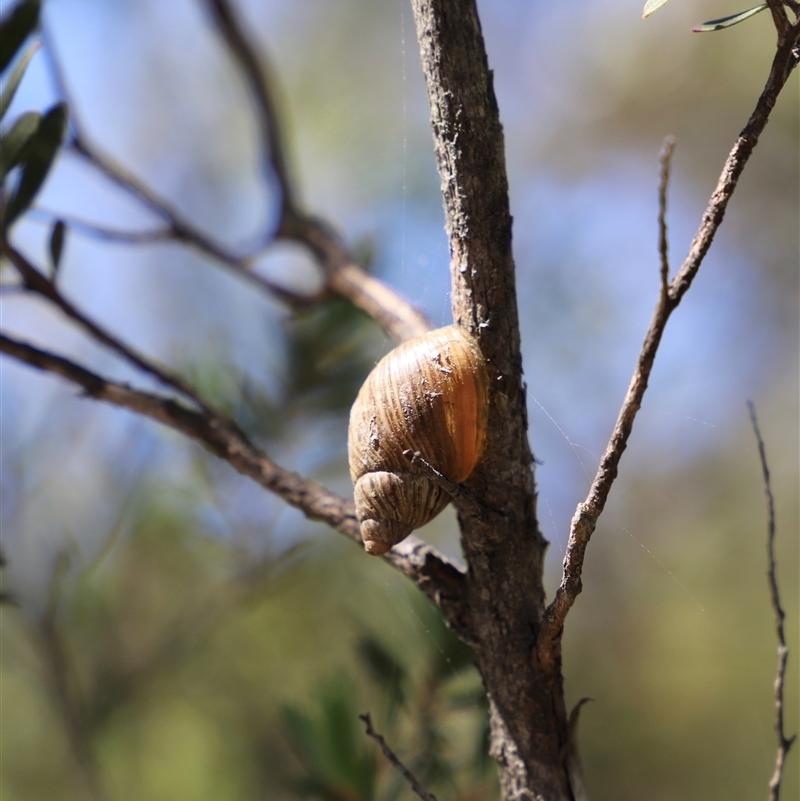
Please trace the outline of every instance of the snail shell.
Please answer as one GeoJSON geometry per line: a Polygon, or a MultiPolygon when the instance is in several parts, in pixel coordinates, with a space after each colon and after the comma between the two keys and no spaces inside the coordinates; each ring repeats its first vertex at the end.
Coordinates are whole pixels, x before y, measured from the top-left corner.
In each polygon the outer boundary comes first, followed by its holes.
{"type": "Polygon", "coordinates": [[[450,500],[448,493],[404,455],[404,451],[418,452],[423,459],[456,485],[467,480],[484,450],[488,409],[488,376],[483,358],[475,340],[461,328],[453,325],[430,332],[400,345],[381,360],[366,379],[351,410],[348,437],[348,451],[351,477],[355,486],[355,505],[365,549],[370,554],[382,554],[441,512],[450,500]]]}

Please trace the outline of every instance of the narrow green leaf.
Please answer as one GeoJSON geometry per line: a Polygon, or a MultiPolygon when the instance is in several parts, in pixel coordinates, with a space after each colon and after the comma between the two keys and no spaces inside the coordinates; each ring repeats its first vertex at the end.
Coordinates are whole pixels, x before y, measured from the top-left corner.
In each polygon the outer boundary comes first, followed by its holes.
{"type": "Polygon", "coordinates": [[[23,160],[26,146],[38,129],[42,115],[36,112],[27,112],[17,119],[7,134],[0,139],[0,180],[4,180],[8,172],[23,160]]]}
{"type": "Polygon", "coordinates": [[[64,243],[66,230],[66,224],[61,220],[57,220],[54,224],[52,230],[49,243],[49,248],[50,252],[53,277],[55,277],[58,271],[64,243]]]}
{"type": "Polygon", "coordinates": [[[12,101],[20,82],[31,59],[40,46],[40,42],[34,42],[25,53],[14,68],[8,79],[5,87],[0,95],[0,121],[4,117],[6,112],[12,101]]]}
{"type": "Polygon", "coordinates": [[[670,0],[647,0],[643,9],[642,18],[645,19],[649,17],[653,13],[667,3],[670,0]]]}
{"type": "Polygon", "coordinates": [[[40,8],[40,0],[24,0],[0,21],[0,72],[6,69],[25,40],[38,25],[40,8]]]}
{"type": "Polygon", "coordinates": [[[372,678],[379,684],[391,692],[403,698],[402,686],[405,680],[405,668],[391,651],[372,633],[368,633],[359,638],[356,645],[358,655],[372,678]]]}
{"type": "Polygon", "coordinates": [[[56,155],[65,137],[67,129],[67,106],[63,102],[53,107],[42,117],[36,132],[26,145],[20,178],[4,210],[2,225],[4,231],[29,206],[46,179],[56,155]]]}
{"type": "Polygon", "coordinates": [[[291,704],[285,704],[281,710],[282,728],[291,748],[313,775],[318,776],[322,769],[323,760],[320,755],[320,747],[317,734],[309,717],[291,704]]]}
{"type": "Polygon", "coordinates": [[[692,28],[692,32],[708,32],[720,30],[738,24],[768,8],[768,3],[763,3],[759,5],[742,12],[726,17],[706,22],[692,28]]]}

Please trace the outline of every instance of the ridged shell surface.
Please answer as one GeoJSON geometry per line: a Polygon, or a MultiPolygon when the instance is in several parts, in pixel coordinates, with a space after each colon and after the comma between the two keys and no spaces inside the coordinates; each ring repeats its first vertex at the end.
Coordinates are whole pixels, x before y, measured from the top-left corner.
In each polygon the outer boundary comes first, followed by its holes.
{"type": "Polygon", "coordinates": [[[405,450],[419,452],[422,458],[453,482],[462,483],[472,472],[484,449],[487,415],[488,377],[480,351],[472,337],[456,326],[447,326],[401,344],[378,363],[363,385],[351,411],[348,446],[351,476],[356,486],[356,507],[364,536],[364,520],[387,520],[387,507],[391,505],[391,542],[381,551],[377,542],[370,552],[382,552],[440,512],[449,499],[439,485],[422,488],[428,479],[402,455],[405,450]],[[382,489],[380,473],[396,474],[390,485],[382,489]],[[414,475],[406,493],[402,492],[403,475],[414,475]],[[360,478],[369,474],[379,474],[359,483],[360,478]]]}

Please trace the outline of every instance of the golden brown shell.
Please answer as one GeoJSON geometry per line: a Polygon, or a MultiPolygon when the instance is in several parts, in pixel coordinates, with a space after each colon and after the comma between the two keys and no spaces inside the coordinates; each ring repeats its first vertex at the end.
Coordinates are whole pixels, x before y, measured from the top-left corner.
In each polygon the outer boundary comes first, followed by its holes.
{"type": "Polygon", "coordinates": [[[403,343],[382,359],[366,379],[351,410],[348,440],[350,471],[355,487],[356,511],[366,552],[380,555],[438,514],[450,500],[448,493],[404,456],[404,451],[418,452],[425,461],[454,483],[461,483],[469,477],[483,452],[488,410],[488,377],[480,350],[472,337],[457,326],[448,326],[403,343]]]}

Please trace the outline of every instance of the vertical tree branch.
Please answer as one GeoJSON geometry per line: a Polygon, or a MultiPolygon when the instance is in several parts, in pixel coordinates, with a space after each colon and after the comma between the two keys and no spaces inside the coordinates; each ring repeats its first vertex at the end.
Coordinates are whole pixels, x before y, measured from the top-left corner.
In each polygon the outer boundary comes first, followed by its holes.
{"type": "Polygon", "coordinates": [[[763,478],[768,520],[767,532],[768,578],[772,605],[775,613],[775,623],[778,642],[777,651],[777,666],[774,684],[775,712],[774,727],[777,740],[777,751],[774,769],[769,784],[769,801],[779,801],[780,792],[785,761],[796,735],[786,738],[784,726],[784,685],[789,652],[785,637],[784,626],[785,614],[781,602],[777,574],[777,560],[775,550],[776,527],[774,501],[769,470],[764,442],[758,425],[754,403],[747,401],[752,427],[756,437],[763,478]]]}
{"type": "Polygon", "coordinates": [[[476,336],[490,374],[490,411],[485,455],[468,482],[473,504],[456,501],[462,533],[462,548],[469,567],[467,579],[473,648],[490,698],[493,755],[497,758],[504,798],[569,799],[570,789],[562,752],[569,736],[560,673],[554,669],[545,674],[530,653],[544,608],[543,567],[546,544],[538,526],[522,371],[504,141],[494,89],[474,0],[411,0],[430,105],[435,152],[440,177],[451,256],[453,320],[476,336]]]}
{"type": "Polygon", "coordinates": [[[668,238],[666,218],[667,204],[667,190],[669,182],[672,155],[675,147],[675,139],[671,135],[665,138],[659,158],[661,169],[659,188],[659,252],[661,260],[661,279],[662,293],[666,293],[668,289],[669,275],[668,238]]]}

